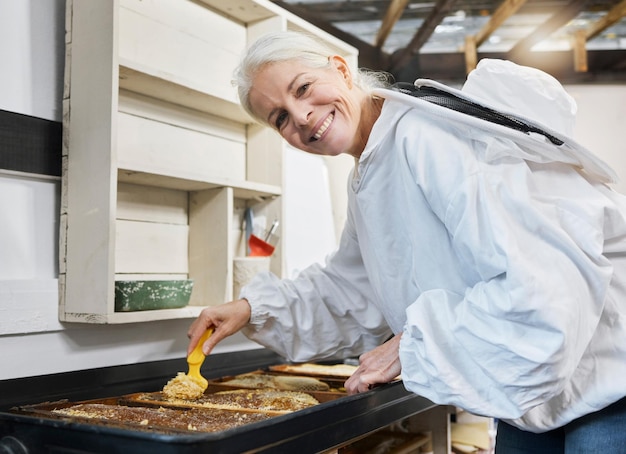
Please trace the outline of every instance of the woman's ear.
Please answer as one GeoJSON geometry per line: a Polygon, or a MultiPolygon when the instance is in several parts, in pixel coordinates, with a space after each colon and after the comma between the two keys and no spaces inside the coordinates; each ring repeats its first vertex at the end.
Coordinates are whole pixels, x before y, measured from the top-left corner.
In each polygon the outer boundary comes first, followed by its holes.
{"type": "Polygon", "coordinates": [[[330,63],[338,70],[346,82],[349,88],[352,88],[353,84],[352,75],[349,66],[344,58],[338,55],[334,55],[329,58],[330,63]]]}

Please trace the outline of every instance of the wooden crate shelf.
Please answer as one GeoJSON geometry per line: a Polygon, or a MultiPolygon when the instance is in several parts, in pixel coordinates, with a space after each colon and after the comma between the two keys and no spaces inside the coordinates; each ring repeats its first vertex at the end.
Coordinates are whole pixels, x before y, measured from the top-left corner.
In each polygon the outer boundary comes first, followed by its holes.
{"type": "MultiPolygon", "coordinates": [[[[243,254],[241,220],[244,208],[252,208],[265,218],[283,220],[283,154],[287,146],[276,133],[255,124],[239,105],[230,79],[247,44],[270,30],[300,29],[318,34],[355,64],[357,51],[266,0],[211,1],[67,0],[66,67],[64,94],[64,134],[60,248],[60,290],[59,319],[68,322],[113,324],[196,317],[203,306],[220,304],[232,298],[233,257],[243,254]],[[131,312],[114,312],[115,280],[194,279],[190,305],[185,308],[131,312]]],[[[272,258],[271,270],[280,277],[283,273],[284,261],[283,247],[279,244],[272,258]]]]}

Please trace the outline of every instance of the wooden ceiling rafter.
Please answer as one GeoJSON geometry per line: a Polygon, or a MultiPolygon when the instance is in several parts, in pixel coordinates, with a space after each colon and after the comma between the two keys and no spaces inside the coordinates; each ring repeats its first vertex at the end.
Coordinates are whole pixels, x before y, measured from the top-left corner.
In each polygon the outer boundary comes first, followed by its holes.
{"type": "Polygon", "coordinates": [[[538,67],[571,80],[626,80],[626,50],[618,49],[587,50],[587,42],[618,22],[626,15],[626,0],[431,0],[417,3],[406,0],[270,0],[276,4],[358,49],[360,67],[388,71],[399,80],[417,73],[428,78],[431,72],[441,78],[462,80],[467,72],[476,66],[479,48],[500,28],[509,30],[511,26],[506,21],[514,15],[524,16],[536,16],[549,17],[529,35],[518,40],[509,51],[489,51],[485,45],[480,55],[516,60],[520,63],[538,67]],[[480,15],[490,15],[488,23],[477,32],[465,39],[465,53],[443,52],[432,55],[430,50],[423,52],[422,48],[432,40],[436,28],[454,15],[453,7],[474,18],[480,15]],[[553,33],[583,11],[588,15],[606,12],[604,16],[584,29],[574,32],[572,51],[529,52],[533,46],[553,33]],[[404,41],[413,33],[412,37],[405,47],[390,46],[396,50],[392,54],[382,48],[389,48],[390,37],[404,41]],[[405,26],[407,21],[421,20],[421,24],[414,32],[405,26]],[[379,24],[369,32],[362,28],[369,22],[379,24]],[[465,72],[457,64],[465,58],[465,72]],[[350,34],[350,23],[355,23],[355,32],[350,34]],[[546,54],[559,55],[552,60],[546,54]],[[569,63],[569,68],[559,67],[569,63]]]}
{"type": "Polygon", "coordinates": [[[610,9],[607,14],[593,23],[585,29],[577,30],[572,39],[572,45],[574,53],[574,64],[576,72],[588,72],[588,61],[587,42],[599,35],[605,30],[620,21],[626,14],[626,0],[623,0],[610,9]]]}
{"type": "Polygon", "coordinates": [[[422,24],[409,43],[402,51],[398,53],[396,57],[392,57],[392,65],[389,70],[392,73],[397,71],[407,64],[410,59],[419,52],[420,48],[426,43],[436,28],[442,21],[445,16],[448,15],[458,0],[437,0],[429,15],[422,24]]]}
{"type": "Polygon", "coordinates": [[[619,21],[626,16],[626,0],[623,0],[617,4],[604,16],[589,26],[586,30],[586,40],[590,40],[597,36],[605,30],[619,21]]]}
{"type": "Polygon", "coordinates": [[[506,20],[517,12],[528,0],[505,0],[494,12],[486,25],[474,35],[477,48],[487,40],[491,34],[501,26],[506,20]]]}
{"type": "Polygon", "coordinates": [[[385,16],[379,29],[376,37],[375,48],[381,49],[393,28],[402,15],[409,1],[410,0],[391,0],[390,4],[386,11],[385,16]]]}
{"type": "Polygon", "coordinates": [[[561,9],[542,24],[535,29],[527,36],[516,44],[513,48],[509,50],[508,54],[511,60],[517,60],[519,56],[530,52],[533,46],[547,38],[553,33],[571,21],[582,11],[589,0],[573,0],[566,7],[561,9]]]}
{"type": "Polygon", "coordinates": [[[499,28],[507,19],[513,15],[525,4],[527,0],[505,0],[494,12],[486,25],[473,36],[466,37],[465,44],[465,50],[466,73],[468,73],[476,67],[478,59],[477,55],[477,51],[481,44],[485,42],[493,32],[499,28]]]}

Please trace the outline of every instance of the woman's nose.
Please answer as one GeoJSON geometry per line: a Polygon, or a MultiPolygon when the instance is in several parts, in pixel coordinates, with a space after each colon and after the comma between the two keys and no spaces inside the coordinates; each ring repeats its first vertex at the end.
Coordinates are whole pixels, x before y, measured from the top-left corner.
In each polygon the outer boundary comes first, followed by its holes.
{"type": "Polygon", "coordinates": [[[307,126],[312,116],[312,110],[309,105],[305,103],[302,103],[294,106],[294,111],[293,115],[298,126],[307,126]]]}

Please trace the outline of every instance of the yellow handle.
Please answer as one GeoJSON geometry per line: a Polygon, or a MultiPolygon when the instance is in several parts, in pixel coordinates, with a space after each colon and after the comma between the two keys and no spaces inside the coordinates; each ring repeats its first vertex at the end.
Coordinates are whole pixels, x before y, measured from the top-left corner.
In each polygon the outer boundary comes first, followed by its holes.
{"type": "Polygon", "coordinates": [[[211,336],[213,332],[213,328],[209,328],[211,329],[206,330],[199,340],[194,349],[189,355],[187,359],[188,364],[202,364],[205,358],[205,356],[202,350],[202,347],[205,341],[211,336]]]}
{"type": "Polygon", "coordinates": [[[205,391],[208,385],[208,381],[202,376],[200,372],[200,368],[205,359],[205,356],[202,351],[202,346],[209,337],[213,332],[213,329],[208,329],[201,337],[198,342],[196,346],[190,355],[188,355],[187,359],[189,370],[187,376],[194,378],[202,387],[205,391]]]}

